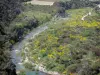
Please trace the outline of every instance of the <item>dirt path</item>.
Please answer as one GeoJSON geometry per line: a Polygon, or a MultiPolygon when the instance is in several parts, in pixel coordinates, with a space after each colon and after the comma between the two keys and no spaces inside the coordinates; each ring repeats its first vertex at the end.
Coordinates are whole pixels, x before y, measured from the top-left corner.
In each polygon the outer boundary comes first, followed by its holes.
{"type": "Polygon", "coordinates": [[[45,1],[33,0],[29,2],[26,3],[30,3],[34,5],[47,5],[52,6],[54,3],[55,2],[45,1]]]}
{"type": "MultiPolygon", "coordinates": [[[[92,12],[93,10],[94,12],[95,6],[91,11],[82,17],[82,18],[80,19],[84,21],[87,16],[91,16],[92,12]]],[[[95,7],[99,7],[100,9],[100,4],[99,4],[95,7]]]]}
{"type": "Polygon", "coordinates": [[[91,12],[90,11],[89,13],[85,15],[80,19],[84,21],[86,17],[91,15],[91,12]]]}

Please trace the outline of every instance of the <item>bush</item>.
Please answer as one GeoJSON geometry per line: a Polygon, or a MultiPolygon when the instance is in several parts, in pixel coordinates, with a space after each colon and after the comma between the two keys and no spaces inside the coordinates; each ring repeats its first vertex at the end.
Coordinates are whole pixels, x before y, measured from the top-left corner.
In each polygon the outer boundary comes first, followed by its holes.
{"type": "Polygon", "coordinates": [[[34,66],[30,63],[24,63],[25,68],[33,71],[35,70],[34,66]]]}

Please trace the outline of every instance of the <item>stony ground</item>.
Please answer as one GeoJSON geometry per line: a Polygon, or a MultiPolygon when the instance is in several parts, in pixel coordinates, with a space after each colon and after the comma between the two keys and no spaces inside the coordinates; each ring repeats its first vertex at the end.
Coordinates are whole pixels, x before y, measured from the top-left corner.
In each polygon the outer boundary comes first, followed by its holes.
{"type": "Polygon", "coordinates": [[[46,1],[38,0],[33,0],[29,2],[27,2],[35,5],[48,5],[52,6],[54,2],[55,1],[48,1],[44,0],[46,1]]]}

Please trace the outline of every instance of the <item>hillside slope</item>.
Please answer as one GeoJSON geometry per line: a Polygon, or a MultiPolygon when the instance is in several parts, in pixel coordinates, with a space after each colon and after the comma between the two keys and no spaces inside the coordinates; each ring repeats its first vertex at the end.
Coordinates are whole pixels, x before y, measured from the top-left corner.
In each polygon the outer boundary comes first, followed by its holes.
{"type": "MultiPolygon", "coordinates": [[[[33,61],[38,64],[43,64],[41,65],[47,69],[45,70],[51,71],[55,71],[62,75],[62,74],[67,75],[65,74],[74,75],[99,75],[100,71],[99,69],[100,67],[99,63],[100,61],[100,50],[99,52],[100,46],[100,32],[100,21],[97,20],[97,17],[99,20],[98,14],[95,13],[95,12],[90,15],[92,16],[85,18],[87,19],[83,21],[81,20],[82,16],[86,14],[90,9],[91,8],[86,8],[82,9],[75,9],[67,10],[67,12],[72,16],[66,21],[57,21],[56,23],[49,26],[48,30],[47,30],[41,34],[37,36],[36,37],[35,39],[31,39],[31,40],[30,44],[24,46],[26,47],[21,50],[24,50],[26,49],[28,55],[28,59],[29,61],[33,61]]],[[[22,57],[25,58],[25,53],[22,51],[22,57]]]]}

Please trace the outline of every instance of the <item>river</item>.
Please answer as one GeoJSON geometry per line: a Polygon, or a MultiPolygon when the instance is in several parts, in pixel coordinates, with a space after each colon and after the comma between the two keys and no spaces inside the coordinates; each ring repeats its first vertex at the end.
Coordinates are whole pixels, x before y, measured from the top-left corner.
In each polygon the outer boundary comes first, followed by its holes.
{"type": "MultiPolygon", "coordinates": [[[[43,26],[43,28],[41,25],[39,28],[38,26],[35,30],[34,28],[33,31],[32,31],[24,37],[24,39],[20,42],[19,42],[13,46],[11,56],[12,56],[12,60],[13,62],[16,66],[16,71],[20,71],[21,70],[26,68],[22,65],[22,62],[21,55],[18,55],[18,54],[22,49],[26,43],[27,43],[30,38],[32,38],[33,40],[34,37],[48,28],[47,26],[43,26]]],[[[48,75],[42,72],[39,72],[38,75],[48,75]]],[[[31,74],[29,75],[33,75],[32,72],[32,71],[30,72],[31,73],[27,72],[28,74],[27,75],[28,75],[31,74]]],[[[33,73],[34,73],[35,72],[33,72],[33,73]]]]}
{"type": "MultiPolygon", "coordinates": [[[[15,44],[12,48],[11,57],[12,57],[12,61],[16,66],[16,72],[22,70],[26,70],[26,75],[36,75],[35,71],[27,71],[27,70],[22,64],[22,59],[20,53],[23,48],[25,45],[26,44],[29,42],[29,39],[34,39],[36,35],[37,35],[46,30],[47,28],[48,30],[48,25],[52,24],[53,23],[51,22],[56,23],[56,21],[60,20],[58,21],[62,20],[66,20],[69,18],[62,18],[60,17],[59,19],[57,18],[58,19],[52,18],[51,21],[48,22],[34,29],[28,34],[25,36],[23,40],[15,44]]],[[[38,71],[38,75],[49,75],[49,74],[42,72],[38,71]]]]}

